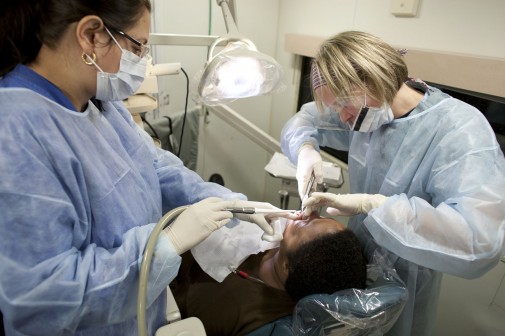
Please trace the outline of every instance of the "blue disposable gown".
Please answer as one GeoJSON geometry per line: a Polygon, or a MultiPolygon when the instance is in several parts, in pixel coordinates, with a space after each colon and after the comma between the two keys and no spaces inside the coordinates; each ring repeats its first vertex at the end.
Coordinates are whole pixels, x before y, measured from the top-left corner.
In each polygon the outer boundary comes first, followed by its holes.
{"type": "MultiPolygon", "coordinates": [[[[217,196],[227,199],[244,197],[216,184],[204,182],[197,174],[186,168],[176,156],[153,146],[151,138],[134,123],[130,114],[121,103],[104,103],[102,113],[90,102],[83,113],[76,112],[57,88],[26,68],[13,71],[21,77],[0,79],[0,131],[0,305],[8,335],[133,335],[137,334],[136,305],[141,257],[153,227],[165,212],[178,206],[190,204],[210,196],[217,196]],[[27,86],[33,90],[8,86],[27,86]],[[30,80],[24,84],[23,76],[30,80]]],[[[165,234],[161,234],[155,249],[147,289],[149,335],[163,323],[165,312],[165,289],[177,273],[181,261],[165,234]]]]}
{"type": "Polygon", "coordinates": [[[434,325],[442,272],[470,279],[479,277],[496,265],[504,252],[505,214],[505,161],[492,129],[480,111],[465,103],[449,96],[432,87],[425,94],[423,101],[405,118],[397,119],[373,132],[365,133],[317,129],[318,110],[314,102],[305,104],[297,114],[289,120],[283,129],[281,137],[282,150],[296,164],[298,150],[303,143],[311,143],[319,150],[319,145],[349,151],[348,164],[351,193],[383,194],[390,197],[383,205],[366,215],[358,215],[351,218],[348,225],[366,245],[374,240],[395,254],[395,268],[408,287],[410,299],[401,316],[390,333],[397,335],[430,335],[434,325]]]}

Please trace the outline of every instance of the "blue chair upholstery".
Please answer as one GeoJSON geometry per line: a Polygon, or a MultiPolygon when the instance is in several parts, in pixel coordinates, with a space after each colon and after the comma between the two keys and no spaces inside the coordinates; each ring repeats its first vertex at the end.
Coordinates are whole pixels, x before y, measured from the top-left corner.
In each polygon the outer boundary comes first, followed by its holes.
{"type": "Polygon", "coordinates": [[[286,316],[275,321],[267,324],[247,334],[247,336],[293,336],[292,323],[293,319],[292,316],[286,316]]]}

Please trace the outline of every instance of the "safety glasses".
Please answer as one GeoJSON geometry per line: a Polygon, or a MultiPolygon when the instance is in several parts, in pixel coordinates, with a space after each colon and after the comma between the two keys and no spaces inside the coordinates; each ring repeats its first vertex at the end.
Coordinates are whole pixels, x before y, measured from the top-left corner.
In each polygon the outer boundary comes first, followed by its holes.
{"type": "Polygon", "coordinates": [[[109,30],[127,39],[131,42],[136,46],[136,49],[132,52],[134,53],[141,58],[143,58],[149,53],[150,49],[150,48],[140,42],[131,36],[124,32],[110,27],[108,27],[109,30]]]}
{"type": "Polygon", "coordinates": [[[331,104],[327,104],[323,102],[324,109],[320,114],[318,118],[318,128],[338,130],[336,129],[355,130],[359,129],[369,110],[366,104],[366,93],[362,97],[357,91],[357,95],[346,97],[338,97],[333,100],[331,104]],[[346,121],[341,121],[340,115],[341,113],[346,115],[351,118],[345,118],[346,121]]]}
{"type": "Polygon", "coordinates": [[[337,97],[333,100],[331,104],[327,104],[323,102],[324,107],[328,109],[332,110],[337,113],[344,111],[351,114],[357,114],[362,106],[366,106],[366,93],[364,99],[358,94],[354,96],[342,97],[337,97]]]}

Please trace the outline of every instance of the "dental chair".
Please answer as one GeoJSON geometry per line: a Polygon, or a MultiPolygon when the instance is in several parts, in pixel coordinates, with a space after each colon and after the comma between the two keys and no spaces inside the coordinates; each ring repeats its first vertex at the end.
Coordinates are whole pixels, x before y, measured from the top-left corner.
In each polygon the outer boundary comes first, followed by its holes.
{"type": "Polygon", "coordinates": [[[367,273],[367,289],[348,289],[339,291],[333,294],[318,294],[310,295],[300,300],[296,305],[292,316],[285,317],[270,323],[246,335],[255,336],[331,335],[340,336],[383,335],[391,329],[403,310],[408,298],[408,291],[403,282],[389,263],[386,250],[371,244],[367,254],[369,262],[367,273]]]}
{"type": "Polygon", "coordinates": [[[275,336],[328,335],[341,336],[382,335],[391,329],[403,310],[408,298],[408,291],[403,282],[389,264],[387,251],[372,244],[367,253],[369,262],[367,270],[367,289],[352,289],[342,290],[332,294],[314,294],[301,299],[296,305],[292,316],[285,317],[268,324],[246,335],[249,336],[275,336]]]}
{"type": "MultiPolygon", "coordinates": [[[[292,316],[287,316],[267,324],[245,336],[255,336],[344,335],[360,336],[365,335],[382,335],[391,329],[401,313],[408,299],[408,291],[389,261],[387,250],[379,247],[372,241],[365,247],[365,254],[369,262],[367,269],[367,282],[366,289],[348,289],[339,291],[332,294],[314,294],[301,299],[296,305],[292,316]]],[[[148,241],[141,265],[137,308],[138,330],[139,336],[146,336],[146,297],[147,281],[152,255],[159,233],[177,216],[185,210],[185,206],[174,209],[165,214],[155,227],[148,241]]],[[[167,318],[168,324],[158,329],[155,336],[206,336],[202,322],[196,316],[182,319],[173,296],[168,286],[167,291],[167,318]]]]}
{"type": "MultiPolygon", "coordinates": [[[[369,258],[370,262],[367,271],[367,288],[362,290],[358,289],[350,289],[339,291],[333,294],[317,294],[308,296],[300,300],[295,307],[293,315],[281,318],[249,333],[245,336],[289,336],[312,335],[332,335],[337,336],[346,335],[382,335],[391,329],[401,313],[408,298],[408,292],[404,284],[393,268],[388,265],[387,254],[383,249],[375,248],[369,258]]],[[[180,320],[180,314],[174,300],[169,290],[168,297],[167,319],[173,322],[158,330],[155,336],[182,335],[206,336],[202,322],[194,317],[180,320]]]]}

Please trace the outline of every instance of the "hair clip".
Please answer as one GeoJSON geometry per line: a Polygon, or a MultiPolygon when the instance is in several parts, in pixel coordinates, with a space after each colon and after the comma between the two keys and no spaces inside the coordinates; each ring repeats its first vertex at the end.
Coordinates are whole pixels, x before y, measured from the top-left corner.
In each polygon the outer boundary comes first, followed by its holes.
{"type": "Polygon", "coordinates": [[[311,68],[312,76],[312,85],[314,90],[318,89],[318,88],[327,84],[323,77],[321,75],[319,69],[316,65],[312,65],[312,70],[311,68]]]}
{"type": "Polygon", "coordinates": [[[399,52],[400,56],[405,56],[407,54],[408,50],[409,49],[405,49],[406,48],[402,49],[398,49],[397,51],[399,52]]]}

